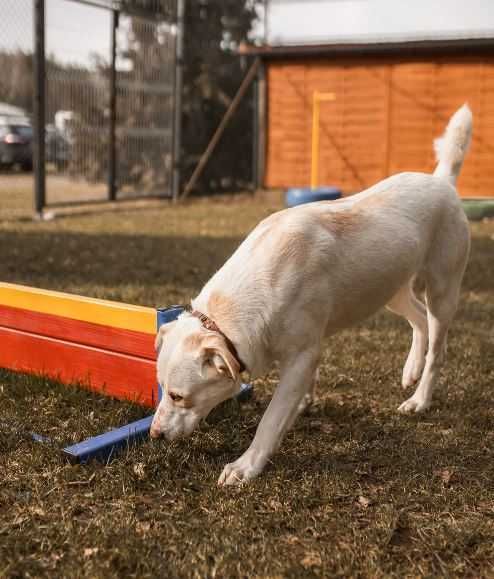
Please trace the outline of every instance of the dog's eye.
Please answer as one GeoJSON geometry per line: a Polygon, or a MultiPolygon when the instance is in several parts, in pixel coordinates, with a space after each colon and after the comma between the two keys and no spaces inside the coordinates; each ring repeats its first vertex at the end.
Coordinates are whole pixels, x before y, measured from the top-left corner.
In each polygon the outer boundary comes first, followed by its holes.
{"type": "Polygon", "coordinates": [[[173,392],[169,392],[169,395],[171,399],[175,402],[179,402],[179,401],[183,400],[183,396],[181,396],[173,392]]]}

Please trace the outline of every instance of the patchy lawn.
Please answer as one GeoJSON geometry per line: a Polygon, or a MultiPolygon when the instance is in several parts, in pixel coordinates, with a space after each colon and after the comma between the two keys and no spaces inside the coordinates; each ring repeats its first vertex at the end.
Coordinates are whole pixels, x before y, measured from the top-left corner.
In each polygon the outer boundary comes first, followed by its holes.
{"type": "MultiPolygon", "coordinates": [[[[322,366],[322,378],[318,402],[296,424],[264,475],[244,488],[217,488],[216,481],[224,464],[238,457],[247,447],[276,382],[276,370],[255,384],[255,399],[239,407],[234,401],[215,412],[195,435],[185,442],[148,441],[106,466],[71,466],[57,453],[60,446],[144,415],[144,409],[43,380],[0,372],[0,577],[289,577],[336,576],[371,577],[436,576],[494,577],[494,222],[473,224],[473,250],[466,276],[460,310],[450,333],[448,359],[432,410],[423,416],[402,417],[395,410],[406,395],[399,386],[401,370],[412,337],[406,322],[385,312],[329,341],[322,366]],[[46,433],[55,441],[52,446],[31,442],[30,430],[46,433]]],[[[281,206],[280,199],[261,197],[194,202],[182,208],[165,205],[135,206],[112,212],[89,212],[46,223],[0,223],[0,279],[154,306],[184,301],[192,297],[259,220],[281,206]]]]}
{"type": "MultiPolygon", "coordinates": [[[[0,220],[16,218],[26,218],[31,216],[34,210],[34,173],[5,170],[0,169],[0,220]]],[[[106,184],[95,183],[93,184],[83,180],[73,179],[48,169],[46,181],[46,200],[49,204],[70,202],[103,200],[107,198],[107,188],[106,184]]]]}

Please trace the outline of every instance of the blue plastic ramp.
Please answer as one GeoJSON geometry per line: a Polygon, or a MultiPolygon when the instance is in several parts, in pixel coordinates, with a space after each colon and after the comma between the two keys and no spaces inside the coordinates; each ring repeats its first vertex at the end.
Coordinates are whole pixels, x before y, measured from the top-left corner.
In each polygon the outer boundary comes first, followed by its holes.
{"type": "Polygon", "coordinates": [[[63,449],[63,454],[68,457],[71,461],[84,464],[93,459],[108,463],[117,454],[148,437],[153,416],[149,416],[121,427],[90,438],[63,449]]]}

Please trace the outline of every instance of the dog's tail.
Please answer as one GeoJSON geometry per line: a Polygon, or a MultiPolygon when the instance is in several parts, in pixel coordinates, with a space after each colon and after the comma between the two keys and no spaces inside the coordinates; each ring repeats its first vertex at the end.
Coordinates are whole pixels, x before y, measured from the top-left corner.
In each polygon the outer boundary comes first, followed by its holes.
{"type": "Polygon", "coordinates": [[[461,108],[457,110],[451,118],[446,128],[444,135],[434,141],[434,146],[438,163],[433,175],[439,177],[446,178],[454,185],[459,174],[466,154],[470,144],[472,132],[472,113],[468,105],[464,104],[461,108]]]}

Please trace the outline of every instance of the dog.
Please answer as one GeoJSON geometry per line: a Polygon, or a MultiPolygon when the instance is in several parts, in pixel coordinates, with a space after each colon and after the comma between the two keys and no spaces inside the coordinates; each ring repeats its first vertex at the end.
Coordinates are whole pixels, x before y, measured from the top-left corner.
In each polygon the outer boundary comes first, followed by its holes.
{"type": "Polygon", "coordinates": [[[469,225],[454,187],[471,140],[472,113],[466,104],[453,115],[442,138],[434,142],[438,164],[433,174],[408,172],[389,177],[361,193],[340,200],[312,203],[278,212],[261,221],[192,302],[191,307],[174,322],[162,326],[156,339],[158,380],[163,389],[163,397],[157,409],[150,430],[151,438],[163,434],[170,440],[190,435],[199,423],[218,404],[239,392],[242,371],[247,371],[253,379],[267,372],[275,359],[279,361],[280,381],[249,447],[237,461],[226,465],[217,483],[221,485],[239,484],[260,474],[296,418],[312,400],[323,339],[374,314],[383,306],[408,320],[413,330],[412,345],[403,369],[402,384],[405,388],[419,382],[414,394],[397,409],[404,413],[422,412],[429,407],[445,353],[447,332],[455,313],[470,246],[469,225]],[[425,282],[426,305],[414,294],[413,283],[417,275],[425,282]]]}

